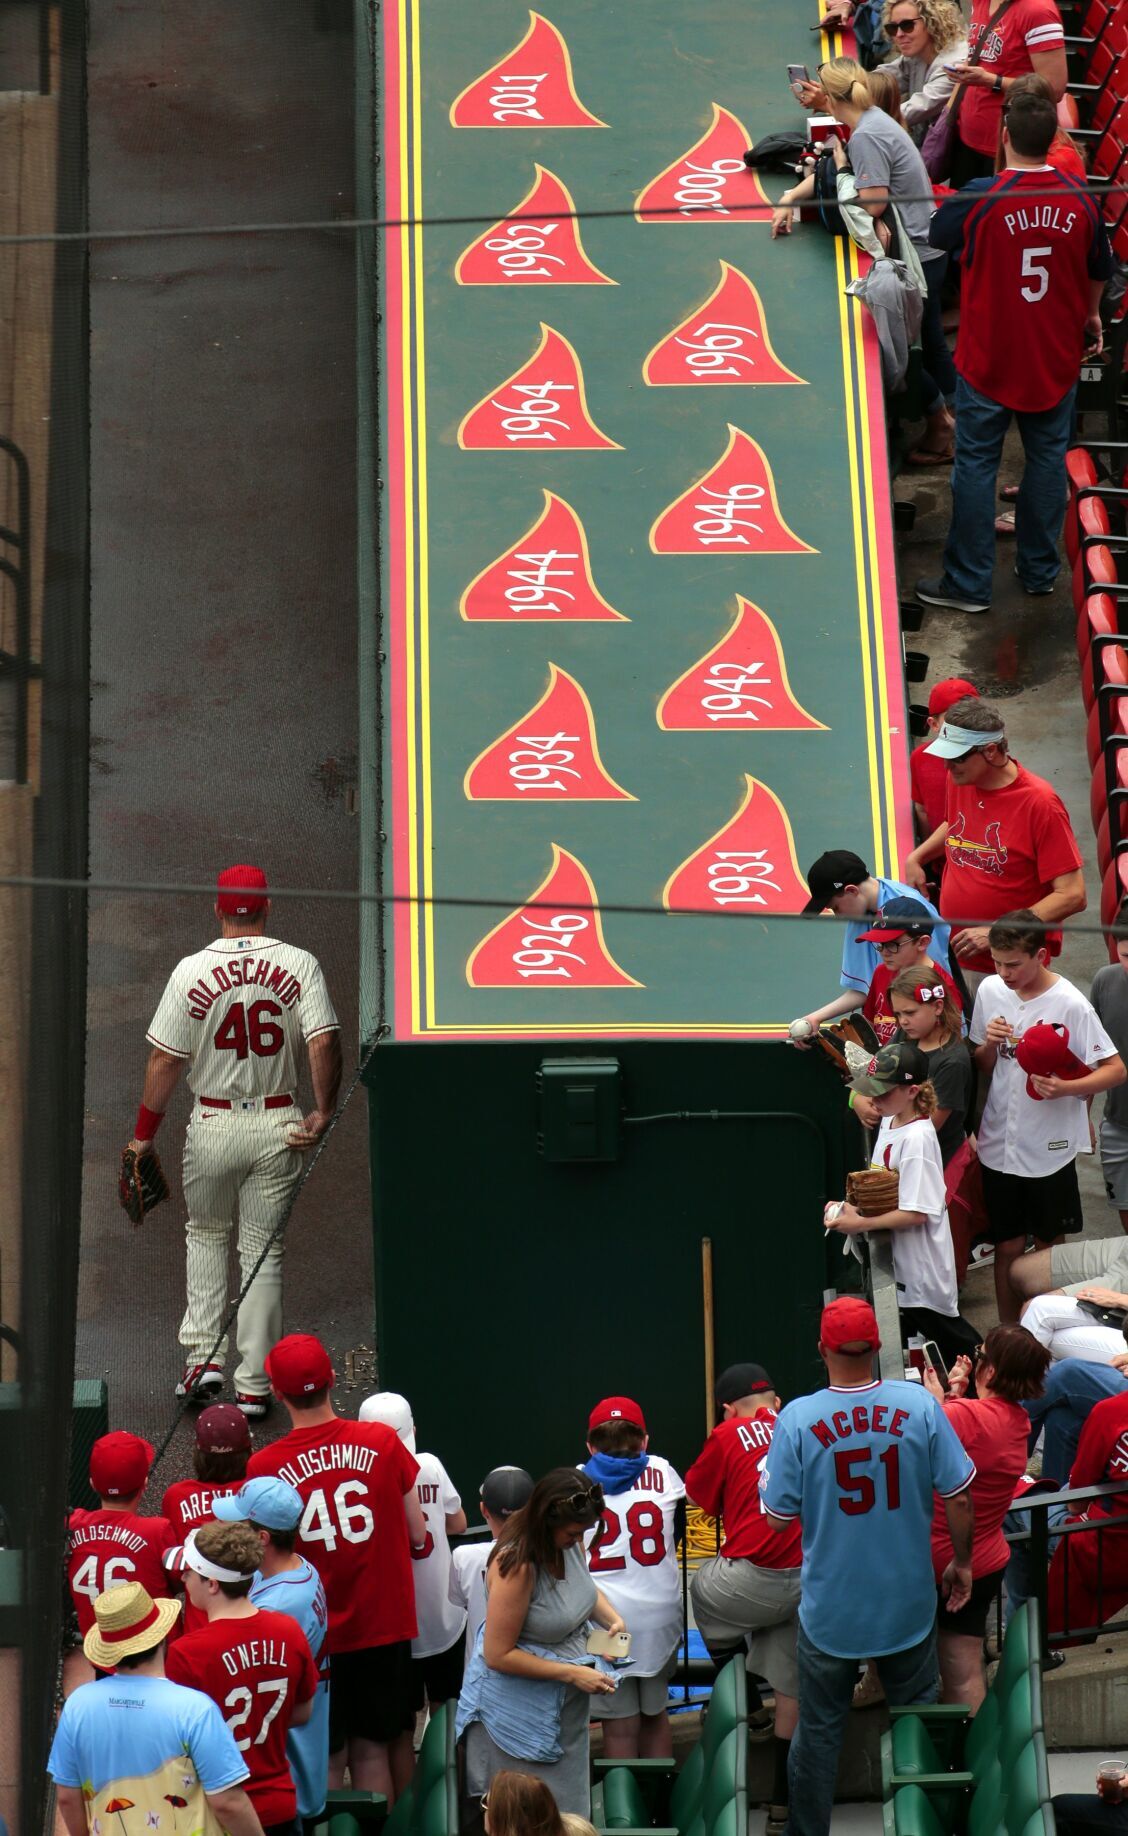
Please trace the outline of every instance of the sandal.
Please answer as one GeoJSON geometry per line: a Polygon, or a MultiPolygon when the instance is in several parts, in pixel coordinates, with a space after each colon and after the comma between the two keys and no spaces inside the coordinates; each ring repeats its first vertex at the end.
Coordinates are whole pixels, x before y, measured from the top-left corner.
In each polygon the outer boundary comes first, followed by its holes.
{"type": "Polygon", "coordinates": [[[865,1674],[854,1688],[851,1706],[854,1711],[876,1706],[885,1700],[885,1693],[875,1665],[869,1659],[865,1674]]]}
{"type": "Polygon", "coordinates": [[[954,463],[954,443],[948,443],[942,448],[917,447],[907,455],[907,463],[919,467],[935,467],[954,463]]]}
{"type": "Polygon", "coordinates": [[[1019,494],[1020,486],[1012,484],[1004,486],[1000,489],[999,496],[1002,501],[1013,502],[1017,500],[1019,494]]]}
{"type": "Polygon", "coordinates": [[[995,531],[997,536],[1014,538],[1016,532],[1015,515],[1011,513],[1004,513],[996,518],[994,524],[995,531]]]}

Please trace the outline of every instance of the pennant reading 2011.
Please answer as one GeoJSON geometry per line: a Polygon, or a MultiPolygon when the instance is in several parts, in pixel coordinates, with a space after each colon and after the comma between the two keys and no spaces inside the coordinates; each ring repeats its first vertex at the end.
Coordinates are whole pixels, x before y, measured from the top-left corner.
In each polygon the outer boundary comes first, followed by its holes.
{"type": "Polygon", "coordinates": [[[805,381],[780,361],[773,348],[758,290],[742,271],[721,260],[721,279],[708,299],[653,348],[643,363],[643,378],[650,386],[721,385],[802,385],[805,381]]]}
{"type": "Polygon", "coordinates": [[[639,195],[635,207],[639,220],[646,223],[770,222],[772,207],[753,168],[746,167],[743,156],[750,139],[741,122],[728,110],[713,103],[713,119],[708,131],[677,160],[668,165],[639,195]]]}
{"type": "Polygon", "coordinates": [[[557,450],[620,450],[619,445],[601,432],[589,414],[580,361],[569,340],[542,322],[540,343],[530,359],[466,414],[458,430],[458,445],[464,449],[536,453],[557,450]]]}
{"type": "Polygon", "coordinates": [[[530,10],[528,31],[517,46],[461,92],[450,108],[450,121],[455,128],[601,128],[607,126],[582,105],[576,92],[568,48],[559,30],[545,17],[530,10]]]}
{"type": "Polygon", "coordinates": [[[657,707],[658,726],[665,730],[732,732],[828,730],[799,704],[791,688],[779,633],[770,618],[758,606],[738,595],[736,619],[725,637],[668,689],[657,707]]]}
{"type": "Polygon", "coordinates": [[[729,423],[729,439],[724,453],[712,468],[659,515],[650,531],[650,547],[657,554],[811,554],[819,552],[798,538],[784,520],[779,508],[773,476],[765,454],[756,441],[729,423]]]}
{"type": "Polygon", "coordinates": [[[612,607],[599,592],[592,576],[586,534],[577,512],[561,498],[545,488],[543,512],[526,534],[471,581],[461,597],[460,614],[467,622],[630,622],[612,607]]]}
{"type": "Polygon", "coordinates": [[[573,677],[550,662],[549,686],[534,708],[483,751],[465,773],[464,794],[471,800],[547,801],[636,800],[609,776],[600,757],[591,705],[582,687],[573,677]]]}
{"type": "Polygon", "coordinates": [[[594,884],[578,858],[552,843],[553,862],[547,877],[532,895],[528,905],[509,915],[483,938],[466,962],[466,977],[470,987],[576,988],[584,989],[643,986],[618,967],[605,944],[594,884]]]}
{"type": "Polygon", "coordinates": [[[588,259],[582,243],[575,203],[568,189],[557,176],[536,163],[534,184],[513,211],[472,242],[459,258],[454,273],[458,283],[465,286],[574,285],[617,285],[588,259]]]}
{"type": "Polygon", "coordinates": [[[744,797],[734,817],[672,874],[664,889],[663,902],[668,911],[799,913],[808,901],[809,892],[798,866],[791,824],[783,804],[769,787],[746,773],[744,797]]]}

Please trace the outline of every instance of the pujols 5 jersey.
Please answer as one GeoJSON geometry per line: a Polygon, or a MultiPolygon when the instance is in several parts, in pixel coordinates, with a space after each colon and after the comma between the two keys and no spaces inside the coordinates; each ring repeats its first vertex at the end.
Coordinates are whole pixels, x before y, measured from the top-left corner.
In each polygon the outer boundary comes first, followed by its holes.
{"type": "Polygon", "coordinates": [[[192,1061],[187,1081],[195,1094],[230,1099],[292,1094],[297,1089],[300,1044],[339,1026],[319,963],[309,952],[267,937],[223,938],[180,961],[172,972],[148,1032],[148,1042],[175,1057],[192,1061]]]}
{"type": "Polygon", "coordinates": [[[674,1522],[676,1506],[685,1496],[684,1482],[666,1459],[653,1454],[629,1491],[605,1496],[604,1515],[587,1546],[591,1577],[624,1620],[632,1638],[630,1675],[642,1677],[659,1674],[677,1645],[681,1630],[680,1580],[675,1548],[674,1522]]]}

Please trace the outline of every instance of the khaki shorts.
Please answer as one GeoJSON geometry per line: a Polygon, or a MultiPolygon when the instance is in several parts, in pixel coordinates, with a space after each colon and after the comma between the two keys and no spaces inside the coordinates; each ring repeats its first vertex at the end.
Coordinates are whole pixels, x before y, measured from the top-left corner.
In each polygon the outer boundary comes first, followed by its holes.
{"type": "Polygon", "coordinates": [[[1119,1236],[1056,1246],[1051,1249],[1051,1271],[1055,1287],[1063,1288],[1066,1293],[1075,1293],[1081,1288],[1095,1284],[1108,1286],[1119,1292],[1128,1291],[1128,1238],[1119,1236]]]}
{"type": "Polygon", "coordinates": [[[778,1569],[759,1567],[744,1559],[731,1560],[720,1556],[703,1561],[691,1578],[690,1589],[696,1623],[706,1643],[719,1645],[746,1637],[751,1670],[767,1679],[775,1690],[792,1697],[798,1696],[798,1670],[796,1648],[797,1615],[800,1593],[800,1567],[778,1569]]]}
{"type": "Polygon", "coordinates": [[[621,1677],[614,1694],[591,1699],[591,1715],[593,1720],[616,1720],[638,1715],[657,1716],[667,1709],[669,1681],[676,1667],[676,1650],[661,1671],[654,1676],[636,1677],[629,1671],[621,1677]]]}

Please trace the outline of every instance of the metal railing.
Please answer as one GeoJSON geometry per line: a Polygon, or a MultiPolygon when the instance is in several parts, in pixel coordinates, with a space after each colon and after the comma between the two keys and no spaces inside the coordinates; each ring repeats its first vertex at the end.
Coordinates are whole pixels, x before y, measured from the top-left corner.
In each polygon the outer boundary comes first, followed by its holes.
{"type": "MultiPolygon", "coordinates": [[[[1050,1511],[1062,1506],[1080,1514],[1094,1500],[1128,1495],[1128,1480],[1087,1486],[1050,1491],[1034,1489],[1012,1503],[1011,1511],[1030,1514],[1028,1530],[1006,1536],[1011,1546],[1028,1545],[1032,1596],[1039,1601],[1043,1663],[1050,1666],[1063,1662],[1062,1646],[1093,1642],[1099,1637],[1128,1633],[1128,1621],[1114,1618],[1128,1602],[1128,1562],[1121,1570],[1125,1580],[1105,1582],[1106,1537],[1128,1533],[1128,1507],[1105,1515],[1051,1524],[1050,1511]],[[1072,1592],[1076,1606],[1082,1593],[1095,1605],[1096,1618],[1074,1626],[1070,1610],[1070,1540],[1083,1532],[1096,1545],[1095,1586],[1077,1576],[1075,1559],[1072,1592]],[[1048,1607],[1050,1565],[1060,1552],[1061,1595],[1064,1624],[1051,1631],[1048,1607]],[[1110,1594],[1117,1596],[1110,1611],[1106,1611],[1110,1594]]],[[[1000,1648],[1002,1631],[1002,1605],[1000,1597],[997,1615],[1000,1648]]]]}
{"type": "Polygon", "coordinates": [[[40,666],[31,660],[31,557],[30,534],[30,470],[26,456],[18,445],[7,437],[0,436],[0,451],[8,455],[14,466],[17,486],[15,528],[0,523],[0,544],[13,553],[0,553],[0,573],[12,582],[15,608],[15,650],[0,649],[0,682],[11,680],[15,686],[14,739],[14,780],[22,785],[28,781],[29,683],[42,674],[40,666]]]}

